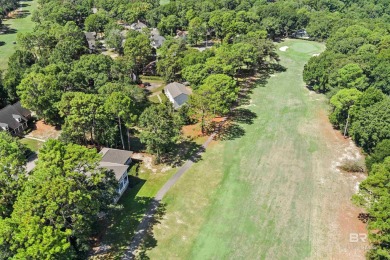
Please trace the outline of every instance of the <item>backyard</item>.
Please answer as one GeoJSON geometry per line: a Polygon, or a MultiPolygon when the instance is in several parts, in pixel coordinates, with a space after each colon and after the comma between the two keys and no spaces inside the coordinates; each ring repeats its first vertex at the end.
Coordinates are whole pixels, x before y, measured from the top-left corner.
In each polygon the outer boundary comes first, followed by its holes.
{"type": "Polygon", "coordinates": [[[13,53],[17,45],[13,44],[16,42],[17,34],[19,32],[23,33],[32,31],[34,26],[31,20],[31,15],[33,11],[37,8],[37,0],[31,1],[20,1],[21,7],[13,13],[13,18],[5,19],[3,21],[3,28],[8,28],[6,31],[5,29],[1,35],[0,33],[0,70],[3,70],[7,68],[8,60],[13,53]]]}
{"type": "Polygon", "coordinates": [[[365,243],[350,243],[349,238],[351,233],[365,233],[365,225],[357,218],[361,211],[350,203],[351,196],[356,190],[356,186],[364,177],[360,175],[343,173],[338,168],[343,158],[359,158],[359,151],[350,140],[346,140],[332,127],[327,118],[328,106],[325,97],[311,92],[306,89],[302,80],[302,69],[308,59],[324,50],[324,45],[319,43],[295,40],[286,40],[278,45],[281,64],[287,70],[273,75],[254,89],[250,99],[242,108],[250,111],[255,115],[252,120],[235,122],[235,132],[226,141],[216,142],[207,150],[202,159],[189,170],[167,194],[163,201],[165,208],[163,214],[159,215],[143,246],[138,254],[140,258],[160,259],[162,255],[166,259],[317,259],[321,258],[336,259],[364,259],[365,243]]]}

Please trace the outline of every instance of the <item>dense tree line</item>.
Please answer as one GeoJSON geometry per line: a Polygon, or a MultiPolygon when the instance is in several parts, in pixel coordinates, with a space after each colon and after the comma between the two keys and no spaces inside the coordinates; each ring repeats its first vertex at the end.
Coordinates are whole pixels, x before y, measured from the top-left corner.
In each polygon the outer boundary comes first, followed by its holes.
{"type": "Polygon", "coordinates": [[[97,166],[101,156],[94,149],[90,149],[74,144],[65,144],[59,141],[49,140],[40,151],[37,165],[33,172],[26,174],[24,166],[26,148],[6,132],[0,132],[0,259],[70,259],[80,257],[86,254],[89,248],[91,234],[93,234],[93,226],[101,212],[106,212],[113,203],[116,193],[117,183],[113,173],[97,166]]]}
{"type": "Polygon", "coordinates": [[[0,12],[2,16],[4,16],[9,12],[15,10],[19,5],[19,1],[17,0],[0,0],[0,12]]]}
{"type": "Polygon", "coordinates": [[[318,26],[327,21],[328,30],[318,38],[327,38],[326,45],[326,51],[317,57],[312,57],[306,66],[304,72],[304,79],[310,88],[329,96],[332,109],[330,120],[336,128],[340,129],[345,135],[349,135],[368,155],[366,162],[369,173],[368,178],[360,184],[360,191],[353,199],[359,205],[364,207],[369,214],[368,227],[370,240],[373,246],[366,256],[371,259],[390,259],[389,219],[390,191],[387,186],[390,181],[389,155],[390,156],[390,84],[389,41],[390,37],[389,14],[390,3],[386,1],[349,1],[337,8],[338,12],[326,14],[333,17],[319,22],[318,26]]]}

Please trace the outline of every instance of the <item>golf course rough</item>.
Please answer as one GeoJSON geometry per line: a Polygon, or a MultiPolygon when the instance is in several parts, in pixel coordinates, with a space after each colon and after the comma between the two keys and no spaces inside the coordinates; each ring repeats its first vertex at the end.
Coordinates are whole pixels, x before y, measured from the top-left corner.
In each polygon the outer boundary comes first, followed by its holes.
{"type": "Polygon", "coordinates": [[[360,177],[342,174],[335,166],[340,157],[348,151],[356,151],[356,147],[348,140],[344,140],[340,134],[332,128],[327,118],[328,108],[326,99],[321,95],[313,93],[306,89],[302,77],[304,65],[313,54],[322,53],[325,45],[315,42],[296,40],[286,40],[276,46],[281,59],[280,64],[287,69],[270,77],[265,85],[259,85],[252,92],[250,105],[243,107],[256,114],[253,123],[239,124],[241,136],[228,141],[215,142],[205,153],[202,160],[183,176],[167,194],[163,201],[166,205],[166,212],[154,227],[143,248],[144,254],[153,259],[201,259],[364,259],[364,244],[351,244],[349,240],[350,232],[365,232],[364,225],[356,219],[360,210],[354,207],[350,201],[351,196],[360,177]],[[278,49],[283,46],[287,46],[283,52],[278,49]]]}

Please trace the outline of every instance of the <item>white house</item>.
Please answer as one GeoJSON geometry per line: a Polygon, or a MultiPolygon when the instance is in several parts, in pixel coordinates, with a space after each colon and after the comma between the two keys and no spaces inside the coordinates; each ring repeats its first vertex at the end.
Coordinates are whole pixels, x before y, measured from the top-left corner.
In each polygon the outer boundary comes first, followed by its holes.
{"type": "Polygon", "coordinates": [[[129,151],[115,149],[107,148],[103,148],[100,152],[102,158],[100,162],[100,167],[105,168],[112,171],[115,175],[116,180],[118,181],[118,187],[117,191],[119,195],[115,201],[118,201],[119,199],[127,188],[129,184],[128,172],[129,166],[132,161],[131,156],[133,152],[129,151]]]}
{"type": "Polygon", "coordinates": [[[177,82],[174,82],[169,84],[164,88],[164,92],[165,94],[173,105],[175,109],[177,109],[187,102],[188,99],[191,94],[191,90],[182,84],[181,84],[177,82]]]}

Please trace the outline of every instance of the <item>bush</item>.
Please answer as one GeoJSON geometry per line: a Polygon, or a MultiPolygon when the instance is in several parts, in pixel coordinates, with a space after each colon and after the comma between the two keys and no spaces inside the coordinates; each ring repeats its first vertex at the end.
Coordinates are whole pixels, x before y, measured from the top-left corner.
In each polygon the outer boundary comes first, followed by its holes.
{"type": "Polygon", "coordinates": [[[366,169],[363,162],[358,160],[346,160],[338,167],[342,170],[346,172],[352,173],[361,172],[365,172],[366,170],[366,169]]]}

